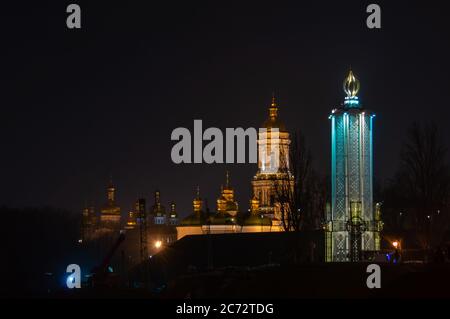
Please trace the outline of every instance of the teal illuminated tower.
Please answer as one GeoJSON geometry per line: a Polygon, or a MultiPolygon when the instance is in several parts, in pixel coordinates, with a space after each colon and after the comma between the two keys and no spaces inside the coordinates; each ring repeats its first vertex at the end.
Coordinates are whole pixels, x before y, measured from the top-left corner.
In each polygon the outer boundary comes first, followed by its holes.
{"type": "Polygon", "coordinates": [[[373,119],[375,115],[362,107],[357,95],[360,87],[360,83],[351,70],[344,81],[344,90],[347,96],[341,106],[333,110],[330,116],[331,123],[332,165],[332,186],[331,211],[327,212],[326,253],[327,261],[339,262],[352,261],[357,262],[368,258],[369,253],[379,250],[380,239],[379,234],[381,225],[379,213],[379,207],[373,204],[373,119]]]}

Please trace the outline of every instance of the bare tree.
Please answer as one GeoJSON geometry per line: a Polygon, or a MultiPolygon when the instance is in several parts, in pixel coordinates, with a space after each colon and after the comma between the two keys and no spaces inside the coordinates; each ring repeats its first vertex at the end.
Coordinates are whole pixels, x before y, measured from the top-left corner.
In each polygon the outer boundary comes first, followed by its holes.
{"type": "Polygon", "coordinates": [[[450,179],[449,168],[446,161],[447,150],[440,132],[435,124],[421,125],[414,123],[408,131],[407,140],[404,145],[401,154],[401,165],[400,170],[397,176],[397,180],[406,200],[405,205],[409,211],[414,226],[418,233],[418,237],[423,239],[427,248],[432,240],[433,228],[437,231],[437,226],[443,227],[445,219],[444,214],[446,210],[450,187],[450,179]]]}
{"type": "Polygon", "coordinates": [[[283,227],[287,231],[297,231],[307,229],[315,229],[321,226],[326,200],[326,193],[325,180],[320,178],[316,172],[312,169],[312,158],[310,149],[306,145],[304,136],[300,132],[296,132],[292,138],[292,142],[288,156],[281,153],[280,159],[281,175],[283,178],[279,179],[275,187],[276,201],[279,209],[283,227]]]}

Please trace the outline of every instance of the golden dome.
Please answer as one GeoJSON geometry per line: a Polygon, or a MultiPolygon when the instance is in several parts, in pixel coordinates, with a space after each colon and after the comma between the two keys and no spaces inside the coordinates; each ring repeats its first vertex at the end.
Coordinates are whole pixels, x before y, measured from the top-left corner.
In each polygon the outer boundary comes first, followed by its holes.
{"type": "Polygon", "coordinates": [[[238,204],[236,200],[235,202],[234,195],[234,189],[231,187],[230,182],[230,176],[228,171],[226,171],[226,183],[225,187],[221,186],[221,193],[217,200],[217,211],[220,212],[225,212],[229,213],[234,214],[238,211],[238,204]]]}
{"type": "Polygon", "coordinates": [[[254,195],[250,201],[250,212],[254,214],[258,213],[259,211],[259,202],[258,198],[254,195]]]}

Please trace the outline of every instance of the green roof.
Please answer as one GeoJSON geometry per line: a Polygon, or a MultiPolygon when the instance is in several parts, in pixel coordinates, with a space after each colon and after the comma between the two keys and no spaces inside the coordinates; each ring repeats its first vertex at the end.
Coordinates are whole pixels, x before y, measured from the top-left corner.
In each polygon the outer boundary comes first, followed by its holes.
{"type": "Polygon", "coordinates": [[[264,217],[260,217],[262,216],[255,214],[253,214],[244,220],[244,226],[271,226],[272,224],[272,222],[270,218],[264,217]]]}
{"type": "Polygon", "coordinates": [[[234,224],[236,221],[230,214],[226,213],[213,213],[210,217],[211,226],[212,225],[219,225],[234,224]]]}
{"type": "Polygon", "coordinates": [[[199,226],[203,224],[203,221],[202,216],[194,213],[181,220],[180,225],[181,226],[199,226]]]}

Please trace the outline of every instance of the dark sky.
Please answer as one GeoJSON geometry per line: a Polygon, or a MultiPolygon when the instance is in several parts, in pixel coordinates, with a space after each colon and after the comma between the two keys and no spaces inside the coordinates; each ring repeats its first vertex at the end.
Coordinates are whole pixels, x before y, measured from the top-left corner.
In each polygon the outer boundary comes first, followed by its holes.
{"type": "Polygon", "coordinates": [[[266,117],[272,91],[277,93],[281,116],[290,130],[301,129],[312,149],[316,168],[326,175],[330,166],[330,131],[328,113],[343,100],[342,81],[350,66],[361,81],[360,99],[364,105],[377,113],[375,125],[375,175],[380,180],[388,178],[396,171],[400,146],[408,126],[415,120],[438,122],[444,135],[449,136],[450,96],[450,22],[442,1],[374,1],[382,7],[382,30],[370,30],[365,26],[367,1],[317,1],[308,4],[297,1],[290,5],[257,3],[245,5],[224,1],[201,5],[191,1],[153,3],[149,1],[78,1],[82,9],[82,30],[66,29],[66,6],[73,1],[32,1],[11,6],[1,4],[1,108],[0,205],[19,206],[51,205],[79,212],[85,200],[90,199],[97,205],[103,204],[110,173],[118,189],[118,200],[127,211],[137,196],[150,197],[156,188],[161,189],[163,202],[176,201],[182,216],[190,212],[195,186],[200,185],[203,195],[214,209],[226,167],[230,170],[241,208],[247,209],[251,180],[257,165],[175,165],[170,161],[171,133],[177,126],[192,128],[193,119],[202,119],[205,127],[258,127],[266,117]]]}

